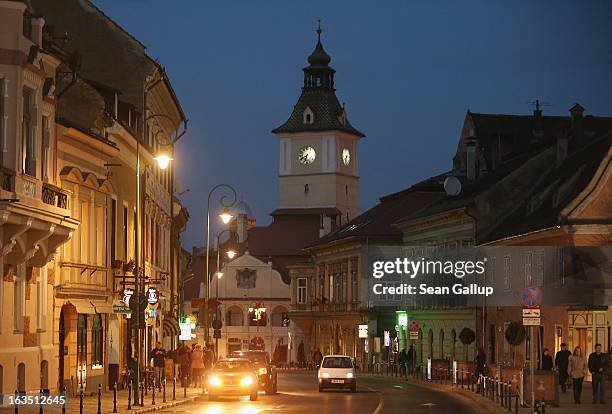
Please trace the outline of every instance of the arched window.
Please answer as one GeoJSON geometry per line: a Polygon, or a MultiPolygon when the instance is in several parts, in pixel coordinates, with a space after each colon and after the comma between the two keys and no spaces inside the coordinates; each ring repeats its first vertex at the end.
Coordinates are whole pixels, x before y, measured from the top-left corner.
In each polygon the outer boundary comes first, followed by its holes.
{"type": "Polygon", "coordinates": [[[306,124],[313,124],[314,122],[314,115],[312,111],[308,106],[304,111],[303,114],[303,123],[306,124]]]}
{"type": "Polygon", "coordinates": [[[278,306],[274,308],[272,312],[271,319],[272,326],[276,327],[280,327],[287,326],[286,324],[286,320],[288,320],[288,313],[287,309],[283,306],[278,306]]]}
{"type": "Polygon", "coordinates": [[[444,331],[442,328],[439,333],[439,355],[440,359],[444,359],[444,331]]]}
{"type": "Polygon", "coordinates": [[[433,359],[434,337],[434,335],[432,330],[430,329],[428,333],[428,343],[429,349],[428,358],[429,358],[433,359]]]}
{"type": "Polygon", "coordinates": [[[19,393],[25,393],[26,391],[26,376],[25,365],[23,362],[18,365],[17,370],[17,389],[19,393]]]}
{"type": "Polygon", "coordinates": [[[241,308],[237,306],[232,306],[227,309],[226,315],[226,326],[244,326],[244,316],[243,312],[241,308]]]}
{"type": "Polygon", "coordinates": [[[309,184],[305,184],[304,187],[304,193],[307,194],[309,193],[309,184]]]}
{"type": "Polygon", "coordinates": [[[48,392],[49,391],[48,380],[48,361],[44,359],[41,363],[40,370],[40,376],[41,382],[40,387],[44,392],[48,392]]]}

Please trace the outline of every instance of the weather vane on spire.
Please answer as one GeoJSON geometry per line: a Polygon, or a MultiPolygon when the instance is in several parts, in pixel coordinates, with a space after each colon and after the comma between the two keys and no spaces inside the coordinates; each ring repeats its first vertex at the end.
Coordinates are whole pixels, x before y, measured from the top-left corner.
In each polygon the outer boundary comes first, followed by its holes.
{"type": "Polygon", "coordinates": [[[319,18],[317,21],[317,28],[316,32],[318,36],[318,41],[320,41],[320,36],[322,31],[321,28],[321,21],[319,18]]]}

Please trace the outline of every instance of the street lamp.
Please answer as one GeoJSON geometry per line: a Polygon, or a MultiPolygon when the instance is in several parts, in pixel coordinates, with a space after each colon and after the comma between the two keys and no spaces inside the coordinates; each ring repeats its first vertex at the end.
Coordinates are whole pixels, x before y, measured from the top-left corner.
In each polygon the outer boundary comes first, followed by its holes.
{"type": "Polygon", "coordinates": [[[165,170],[173,159],[173,158],[168,155],[164,153],[161,153],[155,157],[154,158],[157,162],[160,169],[165,170]]]}
{"type": "Polygon", "coordinates": [[[235,257],[237,253],[233,250],[228,250],[226,253],[226,254],[231,261],[234,257],[235,257]]]}
{"type": "Polygon", "coordinates": [[[210,190],[207,201],[206,220],[205,273],[204,272],[205,292],[205,299],[203,305],[204,309],[204,332],[205,344],[208,344],[209,336],[209,309],[208,302],[210,298],[209,258],[210,246],[210,204],[213,193],[218,189],[224,188],[231,191],[233,197],[231,203],[226,203],[226,195],[222,196],[219,201],[224,211],[219,215],[225,225],[234,217],[230,213],[229,209],[234,206],[237,201],[237,194],[235,189],[231,186],[227,184],[218,184],[210,190]]]}
{"type": "MultiPolygon", "coordinates": [[[[224,229],[217,233],[216,237],[217,255],[217,270],[216,293],[215,298],[217,307],[215,315],[215,320],[220,320],[219,309],[219,286],[220,280],[223,276],[221,270],[220,239],[223,234],[231,231],[228,229],[224,229]]],[[[226,253],[230,260],[234,258],[236,254],[236,251],[229,249],[226,253]]],[[[219,356],[218,355],[218,339],[215,334],[215,355],[219,356]]],[[[227,213],[231,218],[232,216],[226,208],[221,216],[227,213]]]]}

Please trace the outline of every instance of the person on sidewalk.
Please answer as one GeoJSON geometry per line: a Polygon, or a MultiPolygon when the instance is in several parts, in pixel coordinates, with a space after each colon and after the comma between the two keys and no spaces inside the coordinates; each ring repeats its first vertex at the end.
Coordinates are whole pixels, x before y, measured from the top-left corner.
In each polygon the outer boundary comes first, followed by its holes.
{"type": "Polygon", "coordinates": [[[567,349],[567,345],[565,343],[561,343],[561,350],[556,353],[555,358],[555,366],[557,367],[559,375],[559,382],[561,385],[562,392],[565,393],[567,389],[568,373],[568,367],[569,359],[571,352],[567,349]]]}
{"type": "Polygon", "coordinates": [[[322,359],[322,354],[318,347],[313,354],[313,362],[315,363],[316,367],[319,367],[321,363],[322,359]]]}
{"type": "Polygon", "coordinates": [[[161,342],[157,341],[154,349],[152,350],[151,355],[153,360],[154,372],[156,384],[161,392],[161,385],[163,378],[165,378],[164,370],[165,366],[166,351],[161,347],[161,342]]]}
{"type": "Polygon", "coordinates": [[[406,360],[407,370],[407,374],[412,375],[413,375],[414,371],[415,356],[415,352],[414,347],[410,345],[407,353],[406,360]]]}
{"type": "Polygon", "coordinates": [[[541,359],[541,370],[547,371],[551,371],[553,368],[553,362],[552,357],[553,356],[549,355],[549,351],[548,348],[544,348],[543,353],[541,359]]]}
{"type": "Polygon", "coordinates": [[[398,362],[399,366],[400,378],[407,378],[406,373],[406,363],[407,357],[405,348],[400,351],[400,352],[398,356],[398,362]]]}
{"type": "Polygon", "coordinates": [[[575,404],[580,404],[580,400],[582,391],[582,387],[584,379],[587,373],[587,364],[586,359],[582,356],[581,349],[578,345],[574,350],[572,356],[570,356],[568,366],[568,374],[572,379],[574,399],[575,404]]]}
{"type": "Polygon", "coordinates": [[[485,352],[483,348],[479,348],[476,355],[475,364],[476,367],[475,372],[475,380],[478,385],[478,392],[481,392],[481,376],[486,376],[486,356],[485,352]]]}
{"type": "Polygon", "coordinates": [[[605,404],[605,374],[607,363],[606,356],[601,352],[602,346],[598,342],[595,346],[595,351],[589,355],[588,362],[588,368],[592,375],[593,404],[600,402],[601,404],[605,404]]]}
{"type": "Polygon", "coordinates": [[[204,373],[205,364],[204,363],[204,356],[202,347],[198,343],[193,349],[191,353],[192,382],[193,387],[198,388],[196,387],[202,386],[202,377],[204,373]]]}

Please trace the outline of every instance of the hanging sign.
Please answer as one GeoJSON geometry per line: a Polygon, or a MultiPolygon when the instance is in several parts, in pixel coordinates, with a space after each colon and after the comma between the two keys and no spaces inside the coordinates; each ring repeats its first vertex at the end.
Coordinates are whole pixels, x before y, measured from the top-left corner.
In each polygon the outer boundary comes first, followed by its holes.
{"type": "Polygon", "coordinates": [[[360,324],[358,328],[358,337],[361,338],[367,338],[368,336],[368,325],[366,324],[360,324]]]}
{"type": "Polygon", "coordinates": [[[149,287],[147,291],[147,302],[152,305],[154,305],[158,303],[159,295],[159,293],[157,289],[153,287],[149,287]]]}

